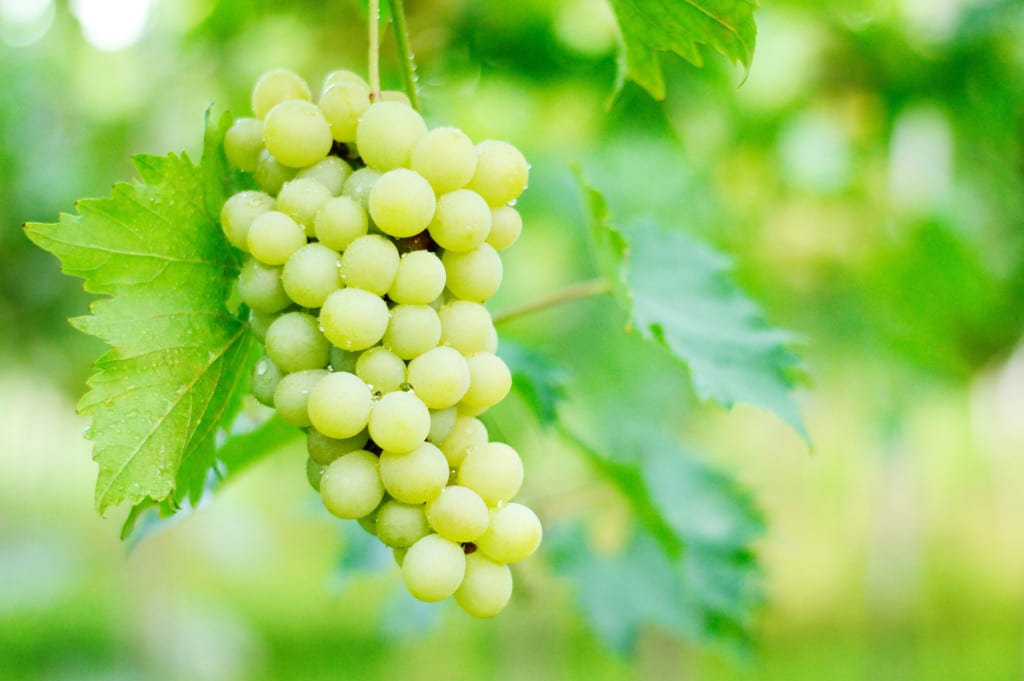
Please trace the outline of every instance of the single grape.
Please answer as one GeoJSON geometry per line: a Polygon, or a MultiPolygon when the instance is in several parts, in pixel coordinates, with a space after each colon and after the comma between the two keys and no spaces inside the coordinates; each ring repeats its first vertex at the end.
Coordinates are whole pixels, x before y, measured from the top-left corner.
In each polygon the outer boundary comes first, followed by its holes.
{"type": "Polygon", "coordinates": [[[493,617],[502,611],[510,600],[513,589],[513,580],[509,566],[494,561],[477,552],[466,556],[466,569],[463,581],[454,595],[456,601],[463,610],[471,615],[482,618],[493,617]]]}
{"type": "Polygon", "coordinates": [[[415,395],[405,392],[392,392],[383,395],[375,405],[369,419],[369,430],[371,439],[383,449],[395,452],[410,452],[424,442],[430,427],[430,417],[429,410],[415,395]]]}
{"type": "Polygon", "coordinates": [[[407,360],[415,358],[437,345],[441,337],[441,323],[437,312],[428,305],[396,305],[391,311],[391,318],[383,338],[383,344],[400,357],[407,360]]]}
{"type": "Polygon", "coordinates": [[[488,442],[488,432],[485,425],[478,418],[458,415],[448,436],[440,443],[439,447],[445,455],[452,469],[458,469],[462,464],[471,448],[488,442]]]}
{"type": "Polygon", "coordinates": [[[321,307],[328,295],[342,287],[339,272],[340,257],[337,252],[319,243],[309,243],[293,253],[283,267],[280,278],[283,289],[291,300],[303,307],[312,308],[321,307]]]}
{"type": "Polygon", "coordinates": [[[288,215],[300,225],[308,236],[313,235],[314,218],[321,207],[331,196],[329,189],[317,180],[310,178],[301,178],[297,177],[285,183],[277,195],[275,209],[288,215]]]}
{"type": "Polygon", "coordinates": [[[502,206],[491,209],[492,216],[491,231],[485,241],[498,251],[503,250],[515,244],[518,240],[521,234],[523,226],[522,218],[518,211],[512,206],[502,206]]]}
{"type": "Polygon", "coordinates": [[[469,488],[476,492],[488,505],[493,506],[511,499],[520,489],[523,479],[523,464],[517,452],[505,443],[490,442],[470,447],[458,470],[458,484],[469,488]]]}
{"type": "Polygon", "coordinates": [[[308,314],[296,311],[286,313],[278,317],[268,328],[265,342],[267,354],[278,367],[287,372],[324,368],[328,365],[330,357],[330,347],[328,341],[320,331],[316,319],[308,314]]]}
{"type": "Polygon", "coordinates": [[[275,390],[273,399],[274,407],[283,421],[292,425],[303,428],[311,425],[308,417],[307,404],[309,394],[315,384],[328,373],[324,369],[299,371],[282,376],[275,390]]]}
{"type": "Polygon", "coordinates": [[[421,232],[431,224],[437,204],[433,190],[428,182],[415,171],[404,168],[397,168],[386,172],[378,178],[369,195],[368,208],[371,217],[380,230],[389,235],[398,238],[411,237],[421,232]]]}
{"type": "Polygon", "coordinates": [[[369,234],[353,240],[342,254],[340,262],[340,275],[346,286],[362,289],[380,296],[385,295],[392,285],[396,276],[400,260],[397,248],[392,240],[377,234],[369,234]]]}
{"type": "Polygon", "coordinates": [[[257,339],[261,342],[265,342],[267,331],[269,327],[276,319],[278,315],[275,313],[268,313],[255,310],[250,310],[249,320],[250,330],[257,339]]]}
{"type": "Polygon", "coordinates": [[[436,444],[443,442],[450,434],[458,416],[458,410],[454,407],[450,407],[445,409],[430,410],[431,422],[430,429],[428,433],[427,440],[436,444]]]}
{"type": "Polygon", "coordinates": [[[268,265],[283,265],[292,254],[307,243],[306,236],[301,226],[288,216],[278,211],[270,211],[260,215],[253,220],[247,235],[248,251],[258,260],[268,265]]]}
{"type": "Polygon", "coordinates": [[[541,543],[543,531],[540,521],[532,510],[521,504],[513,502],[492,511],[489,527],[475,542],[479,551],[489,558],[500,563],[512,563],[520,561],[535,552],[541,543]]]}
{"type": "MultiPolygon", "coordinates": [[[[376,517],[385,502],[383,500],[373,511],[357,519],[357,522],[364,531],[373,536],[377,536],[376,525],[376,517]]],[[[383,499],[387,499],[386,494],[383,499]]]]}
{"type": "Polygon", "coordinates": [[[274,392],[284,374],[273,362],[269,357],[264,356],[255,363],[250,379],[250,391],[262,405],[273,407],[274,392]]]}
{"type": "Polygon", "coordinates": [[[366,428],[373,405],[370,388],[358,377],[348,372],[332,372],[323,377],[313,388],[309,396],[308,404],[309,420],[316,430],[331,438],[350,438],[355,436],[366,428]]]}
{"type": "Polygon", "coordinates": [[[263,121],[255,118],[237,118],[226,132],[224,142],[224,149],[226,157],[231,165],[244,171],[251,173],[255,171],[258,163],[260,153],[263,149],[263,121]]]}
{"type": "Polygon", "coordinates": [[[384,394],[398,390],[406,381],[406,364],[402,359],[386,348],[380,347],[374,347],[361,353],[356,363],[355,372],[365,383],[369,385],[372,391],[384,394]]]}
{"type": "Polygon", "coordinates": [[[282,165],[267,149],[263,149],[260,153],[254,176],[255,180],[262,190],[270,194],[275,195],[279,192],[285,182],[292,179],[296,174],[297,170],[282,165]]]}
{"type": "Polygon", "coordinates": [[[306,465],[306,470],[307,480],[312,488],[319,493],[320,490],[320,485],[323,474],[326,469],[326,465],[318,463],[311,458],[307,458],[306,465]]]}
{"type": "Polygon", "coordinates": [[[276,69],[263,74],[256,83],[252,95],[252,109],[256,118],[263,119],[274,106],[282,102],[290,100],[311,100],[311,93],[309,87],[305,80],[293,72],[285,69],[276,69]]]}
{"type": "Polygon", "coordinates": [[[430,131],[420,139],[413,149],[410,161],[411,168],[424,177],[439,195],[464,187],[472,178],[476,164],[476,152],[472,142],[461,130],[453,127],[441,127],[430,131]]]}
{"type": "Polygon", "coordinates": [[[356,239],[368,233],[368,220],[366,212],[356,201],[347,196],[339,196],[328,200],[320,209],[314,219],[314,229],[317,239],[326,246],[338,251],[344,251],[356,239]]]}
{"type": "Polygon", "coordinates": [[[252,223],[256,218],[273,209],[274,205],[274,199],[265,193],[257,191],[243,191],[235,194],[225,201],[220,213],[221,226],[230,243],[243,251],[248,252],[248,233],[252,223]]]}
{"type": "Polygon", "coordinates": [[[342,349],[352,351],[363,350],[377,344],[382,338],[388,326],[390,315],[387,305],[381,298],[367,291],[355,288],[346,288],[334,292],[327,297],[320,311],[320,321],[324,333],[330,342],[342,349]]]}
{"type": "Polygon", "coordinates": [[[363,78],[353,71],[344,69],[330,71],[325,77],[320,92],[324,92],[332,86],[337,84],[346,83],[353,83],[363,85],[369,92],[369,86],[363,78]]]}
{"type": "Polygon", "coordinates": [[[410,451],[399,452],[384,450],[380,458],[380,472],[386,490],[394,498],[405,503],[416,504],[428,501],[437,496],[445,486],[449,477],[449,467],[443,453],[433,444],[421,441],[420,445],[410,451]]]}
{"type": "Polygon", "coordinates": [[[424,514],[424,508],[422,504],[409,505],[393,499],[384,502],[376,514],[375,531],[377,537],[387,546],[394,548],[407,548],[431,532],[424,514]]]}
{"type": "Polygon", "coordinates": [[[292,304],[292,300],[288,296],[282,283],[281,268],[268,266],[254,259],[248,258],[239,273],[238,284],[239,296],[244,303],[254,310],[271,313],[280,311],[292,304]]]}
{"type": "Polygon", "coordinates": [[[461,403],[472,409],[482,410],[499,403],[510,391],[512,383],[511,373],[503,360],[490,352],[478,352],[466,358],[470,374],[470,385],[461,403]]]}
{"type": "Polygon", "coordinates": [[[482,196],[489,205],[496,207],[506,204],[516,199],[528,185],[529,165],[519,150],[507,142],[489,140],[476,145],[477,161],[474,174],[468,186],[482,196]]]}
{"type": "Polygon", "coordinates": [[[436,212],[429,226],[429,233],[436,243],[448,251],[463,252],[472,251],[485,241],[490,231],[492,218],[490,207],[480,195],[468,189],[459,189],[443,195],[438,199],[436,212]]]}
{"type": "Polygon", "coordinates": [[[317,106],[307,101],[289,100],[275,105],[267,114],[264,120],[264,142],[267,150],[283,165],[294,168],[301,168],[314,164],[326,157],[331,149],[333,142],[329,123],[317,106]]]}
{"type": "Polygon", "coordinates": [[[311,179],[315,180],[327,188],[330,196],[336,196],[340,194],[345,181],[352,172],[352,168],[342,159],[336,156],[329,156],[310,166],[303,169],[296,174],[296,178],[311,179]]]}
{"type": "Polygon", "coordinates": [[[466,570],[466,557],[461,546],[435,534],[430,534],[420,539],[407,550],[402,561],[402,573],[403,581],[411,595],[422,601],[431,602],[441,601],[454,594],[461,584],[466,570]]]}
{"type": "Polygon", "coordinates": [[[447,287],[457,298],[477,302],[483,302],[495,294],[500,286],[503,275],[503,268],[500,254],[490,245],[484,242],[474,250],[467,253],[448,251],[443,255],[442,260],[446,270],[447,287]]]}
{"type": "Polygon", "coordinates": [[[431,252],[424,250],[414,250],[401,256],[395,279],[388,294],[394,302],[404,304],[430,304],[440,296],[444,289],[446,281],[446,271],[441,259],[431,252]]]}
{"type": "Polygon", "coordinates": [[[404,92],[400,90],[381,90],[380,101],[396,102],[404,105],[408,107],[412,106],[409,96],[404,92]]]}
{"type": "Polygon", "coordinates": [[[327,466],[320,483],[321,496],[326,509],[335,516],[346,519],[357,519],[372,513],[383,500],[384,491],[378,470],[377,457],[364,450],[358,450],[342,456],[327,466]]]}
{"type": "Polygon", "coordinates": [[[372,168],[367,167],[354,171],[346,181],[342,190],[342,195],[350,198],[360,205],[364,211],[368,211],[369,197],[372,190],[382,173],[372,168]]]}
{"type": "Polygon", "coordinates": [[[351,80],[335,83],[323,91],[318,104],[320,109],[329,123],[333,139],[339,142],[352,142],[356,140],[358,126],[360,118],[370,105],[370,87],[364,83],[351,80]]]}
{"type": "Polygon", "coordinates": [[[358,358],[361,353],[341,349],[336,346],[332,345],[330,357],[330,367],[332,371],[345,371],[351,373],[355,373],[355,368],[358,358]]]}
{"type": "Polygon", "coordinates": [[[327,465],[344,454],[357,450],[365,448],[369,438],[368,430],[364,429],[352,437],[336,439],[327,436],[312,428],[307,433],[307,450],[311,459],[323,465],[327,465]]]}
{"type": "Polygon", "coordinates": [[[493,352],[497,345],[497,335],[489,312],[482,304],[469,301],[455,300],[439,308],[438,312],[442,329],[441,342],[454,348],[466,356],[479,352],[493,352]]]}
{"type": "Polygon", "coordinates": [[[452,485],[444,488],[439,495],[426,503],[425,511],[428,523],[433,530],[447,539],[457,542],[473,542],[488,528],[490,517],[487,505],[477,493],[466,487],[452,485]]]}
{"type": "Polygon", "coordinates": [[[470,385],[470,374],[466,359],[456,350],[450,347],[443,346],[433,348],[414,358],[408,365],[408,380],[416,395],[431,409],[443,409],[455,405],[464,396],[470,385]]]}
{"type": "Polygon", "coordinates": [[[408,165],[412,150],[421,137],[427,133],[426,126],[420,114],[403,103],[383,101],[379,101],[370,105],[360,118],[357,130],[356,142],[363,160],[371,167],[384,171],[408,165]]]}

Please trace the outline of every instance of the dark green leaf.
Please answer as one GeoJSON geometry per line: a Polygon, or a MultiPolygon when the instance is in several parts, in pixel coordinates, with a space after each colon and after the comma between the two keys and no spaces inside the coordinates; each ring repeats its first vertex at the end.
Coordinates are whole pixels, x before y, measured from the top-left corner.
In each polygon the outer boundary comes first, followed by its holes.
{"type": "Polygon", "coordinates": [[[565,399],[565,388],[566,372],[552,357],[533,349],[512,342],[502,341],[500,355],[511,370],[514,388],[530,409],[541,425],[546,427],[554,425],[557,420],[556,410],[559,403],[565,399]]]}

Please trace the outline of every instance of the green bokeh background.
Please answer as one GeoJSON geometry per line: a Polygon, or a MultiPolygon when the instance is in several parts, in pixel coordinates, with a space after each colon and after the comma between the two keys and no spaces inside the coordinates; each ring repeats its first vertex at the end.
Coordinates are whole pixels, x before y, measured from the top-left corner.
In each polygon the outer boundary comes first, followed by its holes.
{"type": "MultiPolygon", "coordinates": [[[[128,550],[118,540],[121,513],[100,519],[91,508],[95,472],[74,406],[100,346],[65,323],[88,308],[79,281],[60,276],[56,260],[27,242],[21,223],[52,220],[81,196],[105,195],[114,181],[132,177],[130,154],[185,150],[198,157],[203,112],[209,104],[245,113],[250,86],[265,69],[286,65],[316,83],[329,69],[365,67],[364,21],[357,2],[0,0],[0,588],[0,679],[548,679],[1023,679],[1024,675],[1024,217],[1024,5],[1015,0],[775,1],[758,10],[758,49],[748,76],[709,52],[704,70],[666,56],[667,98],[662,105],[631,85],[606,109],[615,75],[616,34],[604,1],[427,0],[409,5],[427,120],[461,126],[475,139],[513,139],[534,163],[530,190],[521,202],[527,233],[506,260],[506,280],[496,310],[591,275],[577,195],[566,170],[574,160],[633,194],[640,205],[734,255],[737,277],[777,324],[799,332],[813,385],[799,393],[814,450],[773,417],[752,409],[680,404],[680,431],[751,490],[770,527],[759,545],[768,600],[757,620],[755,655],[746,661],[645,629],[631,658],[607,651],[572,604],[574,585],[551,574],[543,554],[516,569],[517,596],[495,622],[470,621],[453,607],[416,607],[397,596],[398,575],[386,556],[366,551],[323,512],[305,483],[300,444],[271,456],[194,512],[128,550]],[[139,37],[114,50],[94,34],[117,26],[146,8],[139,37]]],[[[584,516],[598,537],[614,543],[626,521],[621,500],[556,439],[525,429],[513,403],[502,423],[528,446],[525,498],[549,522],[584,516]]],[[[572,343],[600,350],[607,329],[598,302],[584,302],[508,325],[502,334],[536,346],[572,343]]],[[[384,82],[398,86],[392,38],[384,41],[384,82]]]]}

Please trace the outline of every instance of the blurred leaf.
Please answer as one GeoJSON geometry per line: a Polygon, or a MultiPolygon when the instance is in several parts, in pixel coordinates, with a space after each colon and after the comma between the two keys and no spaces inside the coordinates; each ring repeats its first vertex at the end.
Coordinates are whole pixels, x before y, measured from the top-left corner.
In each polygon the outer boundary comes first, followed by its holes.
{"type": "Polygon", "coordinates": [[[112,348],[97,361],[88,392],[79,405],[80,412],[93,417],[87,436],[94,441],[94,457],[100,467],[95,500],[101,514],[109,506],[151,500],[198,498],[214,456],[214,437],[220,424],[233,418],[245,388],[246,365],[252,357],[255,345],[242,314],[228,309],[225,303],[239,267],[238,254],[230,248],[219,227],[218,216],[230,175],[220,145],[232,118],[225,113],[215,125],[208,119],[202,164],[196,167],[186,155],[140,156],[135,159],[142,181],[115,185],[111,198],[79,201],[78,216],[63,214],[57,224],[31,224],[26,227],[29,238],[61,259],[63,272],[85,279],[85,290],[106,296],[91,305],[91,316],[74,319],[75,327],[108,343],[112,348]]]}
{"type": "Polygon", "coordinates": [[[220,481],[226,481],[247,467],[302,435],[301,430],[283,421],[275,412],[271,417],[260,423],[255,423],[247,416],[241,430],[237,419],[227,440],[216,450],[216,458],[219,463],[217,472],[220,481]]]}
{"type": "Polygon", "coordinates": [[[549,355],[516,343],[502,341],[500,355],[511,370],[514,388],[536,417],[541,426],[549,427],[557,422],[557,404],[565,399],[565,389],[566,371],[549,355]]]}
{"type": "Polygon", "coordinates": [[[620,25],[624,45],[624,56],[620,58],[618,90],[626,79],[634,80],[658,100],[665,98],[665,87],[658,55],[659,51],[672,51],[699,67],[704,64],[699,45],[704,44],[712,47],[734,62],[741,63],[748,71],[751,65],[756,39],[756,26],[753,15],[758,3],[749,0],[609,0],[620,25]]]}

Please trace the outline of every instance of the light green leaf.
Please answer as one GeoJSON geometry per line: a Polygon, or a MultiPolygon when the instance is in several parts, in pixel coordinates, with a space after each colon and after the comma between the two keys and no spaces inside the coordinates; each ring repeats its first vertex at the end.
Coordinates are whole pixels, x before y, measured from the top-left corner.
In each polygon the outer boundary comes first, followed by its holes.
{"type": "Polygon", "coordinates": [[[657,99],[665,99],[665,87],[658,55],[659,51],[672,51],[699,67],[704,64],[699,45],[708,45],[749,70],[756,42],[756,26],[753,16],[757,3],[752,0],[609,0],[622,32],[624,54],[620,57],[619,88],[628,79],[635,81],[657,99]]]}
{"type": "Polygon", "coordinates": [[[565,399],[565,386],[566,372],[552,357],[537,350],[509,341],[502,341],[500,355],[509,367],[512,375],[514,389],[536,417],[539,424],[545,427],[553,426],[558,420],[557,410],[558,404],[565,399]]]}
{"type": "Polygon", "coordinates": [[[85,290],[104,296],[91,305],[91,315],[71,321],[78,328],[112,346],[96,363],[89,390],[78,407],[93,420],[88,432],[99,468],[95,501],[100,511],[126,502],[135,506],[149,500],[175,502],[201,494],[206,475],[214,460],[214,436],[222,423],[230,421],[245,386],[245,368],[252,359],[255,343],[240,312],[227,308],[228,295],[239,268],[239,257],[222,235],[217,216],[230,176],[220,145],[231,118],[227,113],[215,125],[208,121],[202,164],[197,166],[186,155],[140,156],[135,161],[142,180],[115,185],[111,198],[82,200],[77,205],[78,215],[62,214],[57,224],[30,224],[25,228],[30,239],[59,258],[65,273],[83,278],[85,290]]]}

